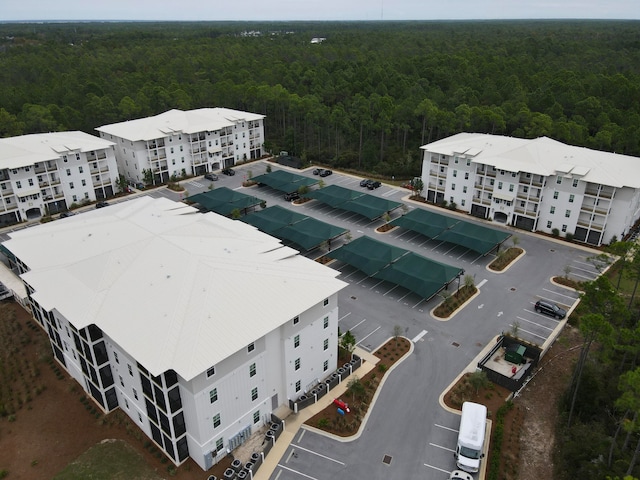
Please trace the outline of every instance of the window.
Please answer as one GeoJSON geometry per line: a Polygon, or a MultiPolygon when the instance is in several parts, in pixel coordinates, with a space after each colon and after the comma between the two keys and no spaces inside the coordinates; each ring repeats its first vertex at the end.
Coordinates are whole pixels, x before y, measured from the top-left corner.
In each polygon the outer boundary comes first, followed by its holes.
{"type": "Polygon", "coordinates": [[[572,187],[573,185],[573,187],[577,187],[578,185],[578,179],[573,179],[572,187]]]}
{"type": "Polygon", "coordinates": [[[257,411],[253,413],[253,423],[256,424],[260,421],[260,411],[257,411]]]}
{"type": "Polygon", "coordinates": [[[121,386],[123,386],[124,388],[124,384],[122,376],[119,376],[119,378],[121,386]]]}
{"type": "Polygon", "coordinates": [[[130,376],[133,376],[132,368],[130,364],[128,364],[127,363],[128,369],[130,376]]]}
{"type": "Polygon", "coordinates": [[[223,450],[224,446],[224,442],[222,438],[216,440],[216,451],[220,451],[223,450]]]}
{"type": "Polygon", "coordinates": [[[82,174],[83,172],[83,168],[84,167],[80,166],[77,168],[79,169],[79,173],[82,174]]]}
{"type": "Polygon", "coordinates": [[[498,182],[498,189],[502,189],[503,187],[503,182],[499,181],[501,182],[498,182]]]}
{"type": "Polygon", "coordinates": [[[526,193],[528,193],[529,188],[526,186],[523,187],[523,192],[526,193]]]}
{"type": "Polygon", "coordinates": [[[329,300],[330,299],[326,298],[323,303],[324,306],[327,306],[329,304],[329,300]]]}
{"type": "Polygon", "coordinates": [[[295,387],[295,392],[299,392],[301,389],[301,382],[299,379],[297,382],[296,380],[295,387]]]}
{"type": "Polygon", "coordinates": [[[209,368],[206,373],[208,378],[214,375],[215,373],[215,367],[213,366],[209,368]]]}
{"type": "Polygon", "coordinates": [[[465,172],[465,178],[466,180],[469,179],[469,173],[467,172],[465,172]]]}
{"type": "Polygon", "coordinates": [[[249,368],[250,376],[251,377],[255,376],[257,372],[256,365],[256,363],[252,363],[249,368]]]}
{"type": "Polygon", "coordinates": [[[299,323],[299,316],[296,316],[293,320],[293,324],[296,325],[299,323]]]}
{"type": "Polygon", "coordinates": [[[300,358],[297,358],[294,363],[294,367],[296,371],[300,369],[301,365],[301,361],[300,358]]]}
{"type": "Polygon", "coordinates": [[[470,166],[470,159],[467,159],[466,161],[466,165],[469,166],[470,166]]]}
{"type": "Polygon", "coordinates": [[[71,182],[69,183],[70,189],[74,189],[74,184],[75,183],[71,182]]]}
{"type": "Polygon", "coordinates": [[[555,206],[551,206],[550,209],[550,213],[553,214],[555,213],[555,206]]]}
{"type": "Polygon", "coordinates": [[[329,340],[327,339],[325,339],[323,343],[323,350],[327,350],[329,346],[329,340]]]}
{"type": "Polygon", "coordinates": [[[323,364],[323,371],[327,371],[328,370],[329,364],[328,360],[325,360],[323,364]]]}
{"type": "Polygon", "coordinates": [[[572,194],[570,194],[569,197],[569,202],[571,203],[575,202],[574,201],[575,196],[572,194]]]}
{"type": "Polygon", "coordinates": [[[521,201],[520,203],[520,207],[523,208],[525,207],[525,201],[521,201]]]}
{"type": "Polygon", "coordinates": [[[142,420],[142,416],[140,412],[138,412],[138,417],[140,422],[144,421],[142,420]]]}
{"type": "Polygon", "coordinates": [[[218,400],[217,388],[215,388],[210,391],[210,403],[212,404],[218,400]]]}
{"type": "Polygon", "coordinates": [[[493,186],[495,184],[495,180],[494,179],[490,179],[490,186],[493,186]]]}
{"type": "Polygon", "coordinates": [[[254,401],[258,398],[258,388],[256,387],[251,390],[251,400],[254,401]]]}
{"type": "Polygon", "coordinates": [[[113,352],[115,361],[119,364],[119,360],[117,352],[113,352]]]}
{"type": "Polygon", "coordinates": [[[514,190],[514,186],[515,185],[511,184],[509,186],[509,192],[513,192],[514,190]]]}
{"type": "Polygon", "coordinates": [[[170,149],[170,153],[173,154],[174,153],[174,149],[172,146],[170,149]]]}
{"type": "Polygon", "coordinates": [[[248,353],[252,353],[250,352],[254,351],[255,347],[254,343],[252,343],[248,345],[247,349],[248,353]]]}
{"type": "Polygon", "coordinates": [[[87,180],[83,179],[81,180],[82,186],[86,186],[86,181],[87,180]]]}
{"type": "Polygon", "coordinates": [[[453,170],[453,177],[457,177],[457,170],[453,170]]]}
{"type": "Polygon", "coordinates": [[[127,409],[129,409],[129,405],[127,399],[125,399],[125,405],[127,409]]]}
{"type": "Polygon", "coordinates": [[[562,184],[562,178],[561,176],[557,176],[556,183],[558,184],[562,184]]]}
{"type": "Polygon", "coordinates": [[[554,199],[558,199],[559,193],[558,191],[554,191],[553,197],[554,199]]]}
{"type": "Polygon", "coordinates": [[[212,419],[213,423],[214,429],[221,425],[221,418],[219,413],[217,414],[215,414],[212,419]]]}
{"type": "Polygon", "coordinates": [[[455,190],[455,184],[452,184],[451,187],[452,190],[455,190]]]}
{"type": "Polygon", "coordinates": [[[323,326],[324,329],[328,328],[329,324],[329,317],[324,317],[323,326]]]}
{"type": "Polygon", "coordinates": [[[467,193],[467,186],[463,186],[463,193],[467,193]]]}
{"type": "Polygon", "coordinates": [[[76,160],[79,161],[80,159],[80,154],[76,154],[76,160]]]}
{"type": "Polygon", "coordinates": [[[137,392],[135,388],[132,389],[133,393],[135,399],[138,400],[138,396],[137,392]]]}
{"type": "Polygon", "coordinates": [[[300,344],[300,335],[296,335],[294,338],[294,348],[298,348],[300,344]]]}
{"type": "Polygon", "coordinates": [[[33,186],[34,184],[33,179],[31,178],[28,179],[29,186],[33,186]]]}
{"type": "Polygon", "coordinates": [[[21,181],[17,181],[16,184],[16,185],[18,189],[21,188],[21,181]]]}
{"type": "Polygon", "coordinates": [[[547,221],[547,227],[548,229],[552,228],[552,223],[551,221],[547,221]]]}
{"type": "Polygon", "coordinates": [[[461,201],[461,205],[464,206],[465,206],[465,201],[463,198],[461,201]]]}
{"type": "Polygon", "coordinates": [[[566,232],[567,230],[567,225],[562,225],[562,232],[566,232]]]}
{"type": "Polygon", "coordinates": [[[66,169],[66,173],[68,177],[69,176],[71,175],[71,171],[70,169],[66,169]]]}
{"type": "Polygon", "coordinates": [[[571,210],[566,210],[565,213],[565,217],[568,218],[571,216],[571,210]]]}

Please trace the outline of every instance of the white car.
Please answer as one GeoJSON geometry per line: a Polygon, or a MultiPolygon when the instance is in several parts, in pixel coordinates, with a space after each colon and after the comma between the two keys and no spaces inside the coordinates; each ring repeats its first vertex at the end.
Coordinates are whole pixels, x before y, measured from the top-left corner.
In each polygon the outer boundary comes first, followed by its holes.
{"type": "Polygon", "coordinates": [[[459,470],[453,470],[449,476],[449,480],[473,480],[473,479],[472,475],[466,472],[459,470]]]}

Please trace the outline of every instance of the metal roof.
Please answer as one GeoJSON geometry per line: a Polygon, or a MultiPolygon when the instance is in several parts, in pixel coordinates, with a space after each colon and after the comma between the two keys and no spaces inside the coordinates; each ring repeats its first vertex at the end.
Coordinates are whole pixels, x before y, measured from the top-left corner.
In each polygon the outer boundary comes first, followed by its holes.
{"type": "Polygon", "coordinates": [[[0,138],[0,168],[19,168],[33,165],[40,162],[51,161],[58,159],[66,152],[84,152],[108,148],[114,145],[114,143],[80,131],[70,131],[68,132],[59,132],[32,134],[5,138],[0,138]]]}
{"type": "Polygon", "coordinates": [[[192,207],[163,198],[142,197],[137,199],[12,233],[3,246],[27,264],[31,270],[22,276],[35,290],[34,299],[47,310],[56,309],[79,329],[94,323],[155,376],[172,368],[187,381],[347,286],[335,277],[340,273],[309,259],[252,226],[212,213],[202,214],[192,207]]]}
{"type": "Polygon", "coordinates": [[[169,135],[182,133],[187,134],[209,131],[216,131],[226,127],[234,126],[237,122],[260,120],[266,116],[263,115],[223,108],[203,108],[187,111],[173,109],[155,116],[106,125],[96,128],[97,131],[101,132],[131,141],[147,141],[165,137],[169,135]]]}
{"type": "Polygon", "coordinates": [[[570,173],[584,181],[615,187],[640,188],[640,160],[635,157],[568,145],[546,137],[540,137],[532,140],[486,134],[468,133],[461,133],[420,147],[425,151],[447,155],[458,155],[464,151],[463,158],[471,158],[473,162],[493,166],[498,169],[514,172],[523,172],[547,176],[567,173],[566,169],[570,167],[570,173]]]}

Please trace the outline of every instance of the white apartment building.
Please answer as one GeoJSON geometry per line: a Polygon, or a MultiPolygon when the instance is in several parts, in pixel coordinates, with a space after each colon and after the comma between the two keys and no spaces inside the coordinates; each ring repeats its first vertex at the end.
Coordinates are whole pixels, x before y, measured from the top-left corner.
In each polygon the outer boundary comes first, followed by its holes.
{"type": "Polygon", "coordinates": [[[346,284],[336,278],[338,272],[304,257],[276,239],[244,223],[212,213],[202,214],[192,207],[165,199],[141,198],[12,233],[2,248],[27,288],[34,317],[48,333],[55,358],[106,413],[120,407],[177,465],[192,457],[205,471],[246,439],[254,428],[270,422],[271,412],[297,398],[337,368],[338,322],[337,294],[346,284]],[[42,238],[47,237],[47,248],[42,248],[42,238]]]}
{"type": "Polygon", "coordinates": [[[0,139],[0,225],[7,225],[67,210],[73,204],[80,204],[110,197],[117,193],[118,174],[113,143],[79,131],[23,135],[0,139]]]}
{"type": "Polygon", "coordinates": [[[422,177],[425,197],[429,202],[455,204],[457,209],[478,217],[512,225],[525,230],[552,233],[556,230],[562,236],[569,234],[576,240],[595,246],[608,243],[615,237],[621,241],[640,216],[640,159],[633,157],[572,146],[544,137],[531,140],[485,134],[461,133],[424,146],[422,177]]]}
{"type": "Polygon", "coordinates": [[[200,175],[215,170],[231,167],[237,163],[261,157],[263,153],[264,135],[264,116],[256,114],[223,108],[202,108],[197,110],[183,111],[174,109],[155,116],[102,126],[96,129],[102,138],[115,142],[119,170],[130,183],[144,182],[158,184],[188,175],[200,175]],[[144,171],[149,171],[153,174],[145,178],[144,171]]]}

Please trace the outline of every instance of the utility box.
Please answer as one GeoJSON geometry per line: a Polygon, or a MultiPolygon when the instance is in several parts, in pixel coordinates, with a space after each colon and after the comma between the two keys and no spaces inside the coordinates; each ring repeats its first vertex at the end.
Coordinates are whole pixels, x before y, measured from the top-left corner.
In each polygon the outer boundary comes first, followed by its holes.
{"type": "Polygon", "coordinates": [[[526,351],[526,347],[522,345],[518,344],[511,344],[506,348],[505,357],[505,361],[519,365],[525,362],[523,358],[526,351]]]}

